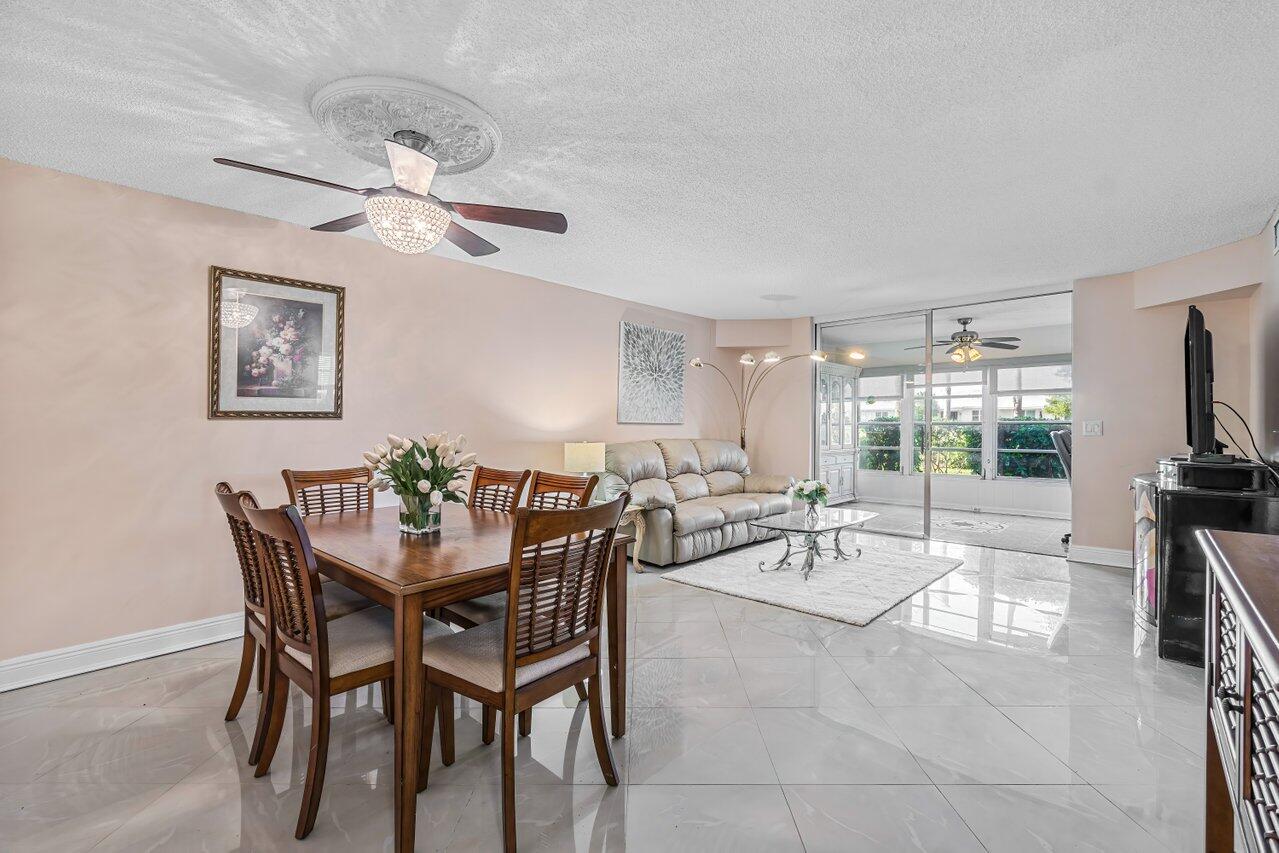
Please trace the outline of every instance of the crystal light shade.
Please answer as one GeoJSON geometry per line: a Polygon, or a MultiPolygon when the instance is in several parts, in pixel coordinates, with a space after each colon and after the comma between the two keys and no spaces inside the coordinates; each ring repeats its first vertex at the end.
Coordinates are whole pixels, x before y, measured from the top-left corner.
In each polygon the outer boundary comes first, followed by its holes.
{"type": "Polygon", "coordinates": [[[249,325],[255,318],[258,312],[258,307],[240,302],[241,297],[245,294],[244,290],[236,288],[229,288],[224,291],[220,309],[220,319],[221,325],[230,328],[243,328],[249,325]]]}
{"type": "Polygon", "coordinates": [[[367,198],[364,205],[369,224],[382,243],[393,250],[408,254],[418,254],[428,251],[438,244],[451,222],[450,214],[440,206],[432,202],[420,199],[384,195],[367,198]]]}

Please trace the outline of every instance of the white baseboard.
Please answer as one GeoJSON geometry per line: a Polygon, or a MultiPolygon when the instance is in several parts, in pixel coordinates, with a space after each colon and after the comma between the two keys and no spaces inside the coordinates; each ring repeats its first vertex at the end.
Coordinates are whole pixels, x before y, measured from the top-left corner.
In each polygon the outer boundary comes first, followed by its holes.
{"type": "Polygon", "coordinates": [[[1117,567],[1132,570],[1133,556],[1131,550],[1104,548],[1072,544],[1069,548],[1067,558],[1070,561],[1117,567]]]}
{"type": "Polygon", "coordinates": [[[243,635],[244,618],[243,611],[44,652],[40,652],[0,661],[0,692],[32,685],[229,639],[243,635]]]}

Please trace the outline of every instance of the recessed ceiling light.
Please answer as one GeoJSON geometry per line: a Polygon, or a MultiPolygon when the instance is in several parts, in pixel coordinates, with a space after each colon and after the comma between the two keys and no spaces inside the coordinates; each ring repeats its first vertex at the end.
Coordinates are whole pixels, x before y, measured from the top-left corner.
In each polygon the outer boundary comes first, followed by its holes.
{"type": "Polygon", "coordinates": [[[847,356],[850,360],[859,361],[864,360],[867,356],[866,352],[860,348],[853,348],[848,351],[847,356]]]}

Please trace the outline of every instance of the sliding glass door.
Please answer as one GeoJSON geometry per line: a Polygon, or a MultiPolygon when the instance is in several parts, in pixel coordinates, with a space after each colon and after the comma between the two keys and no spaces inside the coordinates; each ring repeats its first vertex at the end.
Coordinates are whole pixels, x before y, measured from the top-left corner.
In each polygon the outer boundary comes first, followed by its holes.
{"type": "Polygon", "coordinates": [[[929,394],[931,317],[928,311],[818,325],[817,346],[829,355],[818,371],[814,470],[831,491],[831,504],[852,504],[880,515],[865,525],[868,530],[917,537],[929,536],[929,495],[933,457],[929,440],[935,403],[929,394]]]}

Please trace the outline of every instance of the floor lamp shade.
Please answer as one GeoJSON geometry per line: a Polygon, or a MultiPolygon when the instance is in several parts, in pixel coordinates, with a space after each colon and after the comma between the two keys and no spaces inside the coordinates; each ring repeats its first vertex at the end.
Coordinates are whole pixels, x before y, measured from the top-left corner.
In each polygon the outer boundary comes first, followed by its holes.
{"type": "Polygon", "coordinates": [[[584,442],[570,442],[564,444],[564,470],[570,472],[596,472],[603,471],[605,466],[605,444],[601,442],[584,442]]]}

